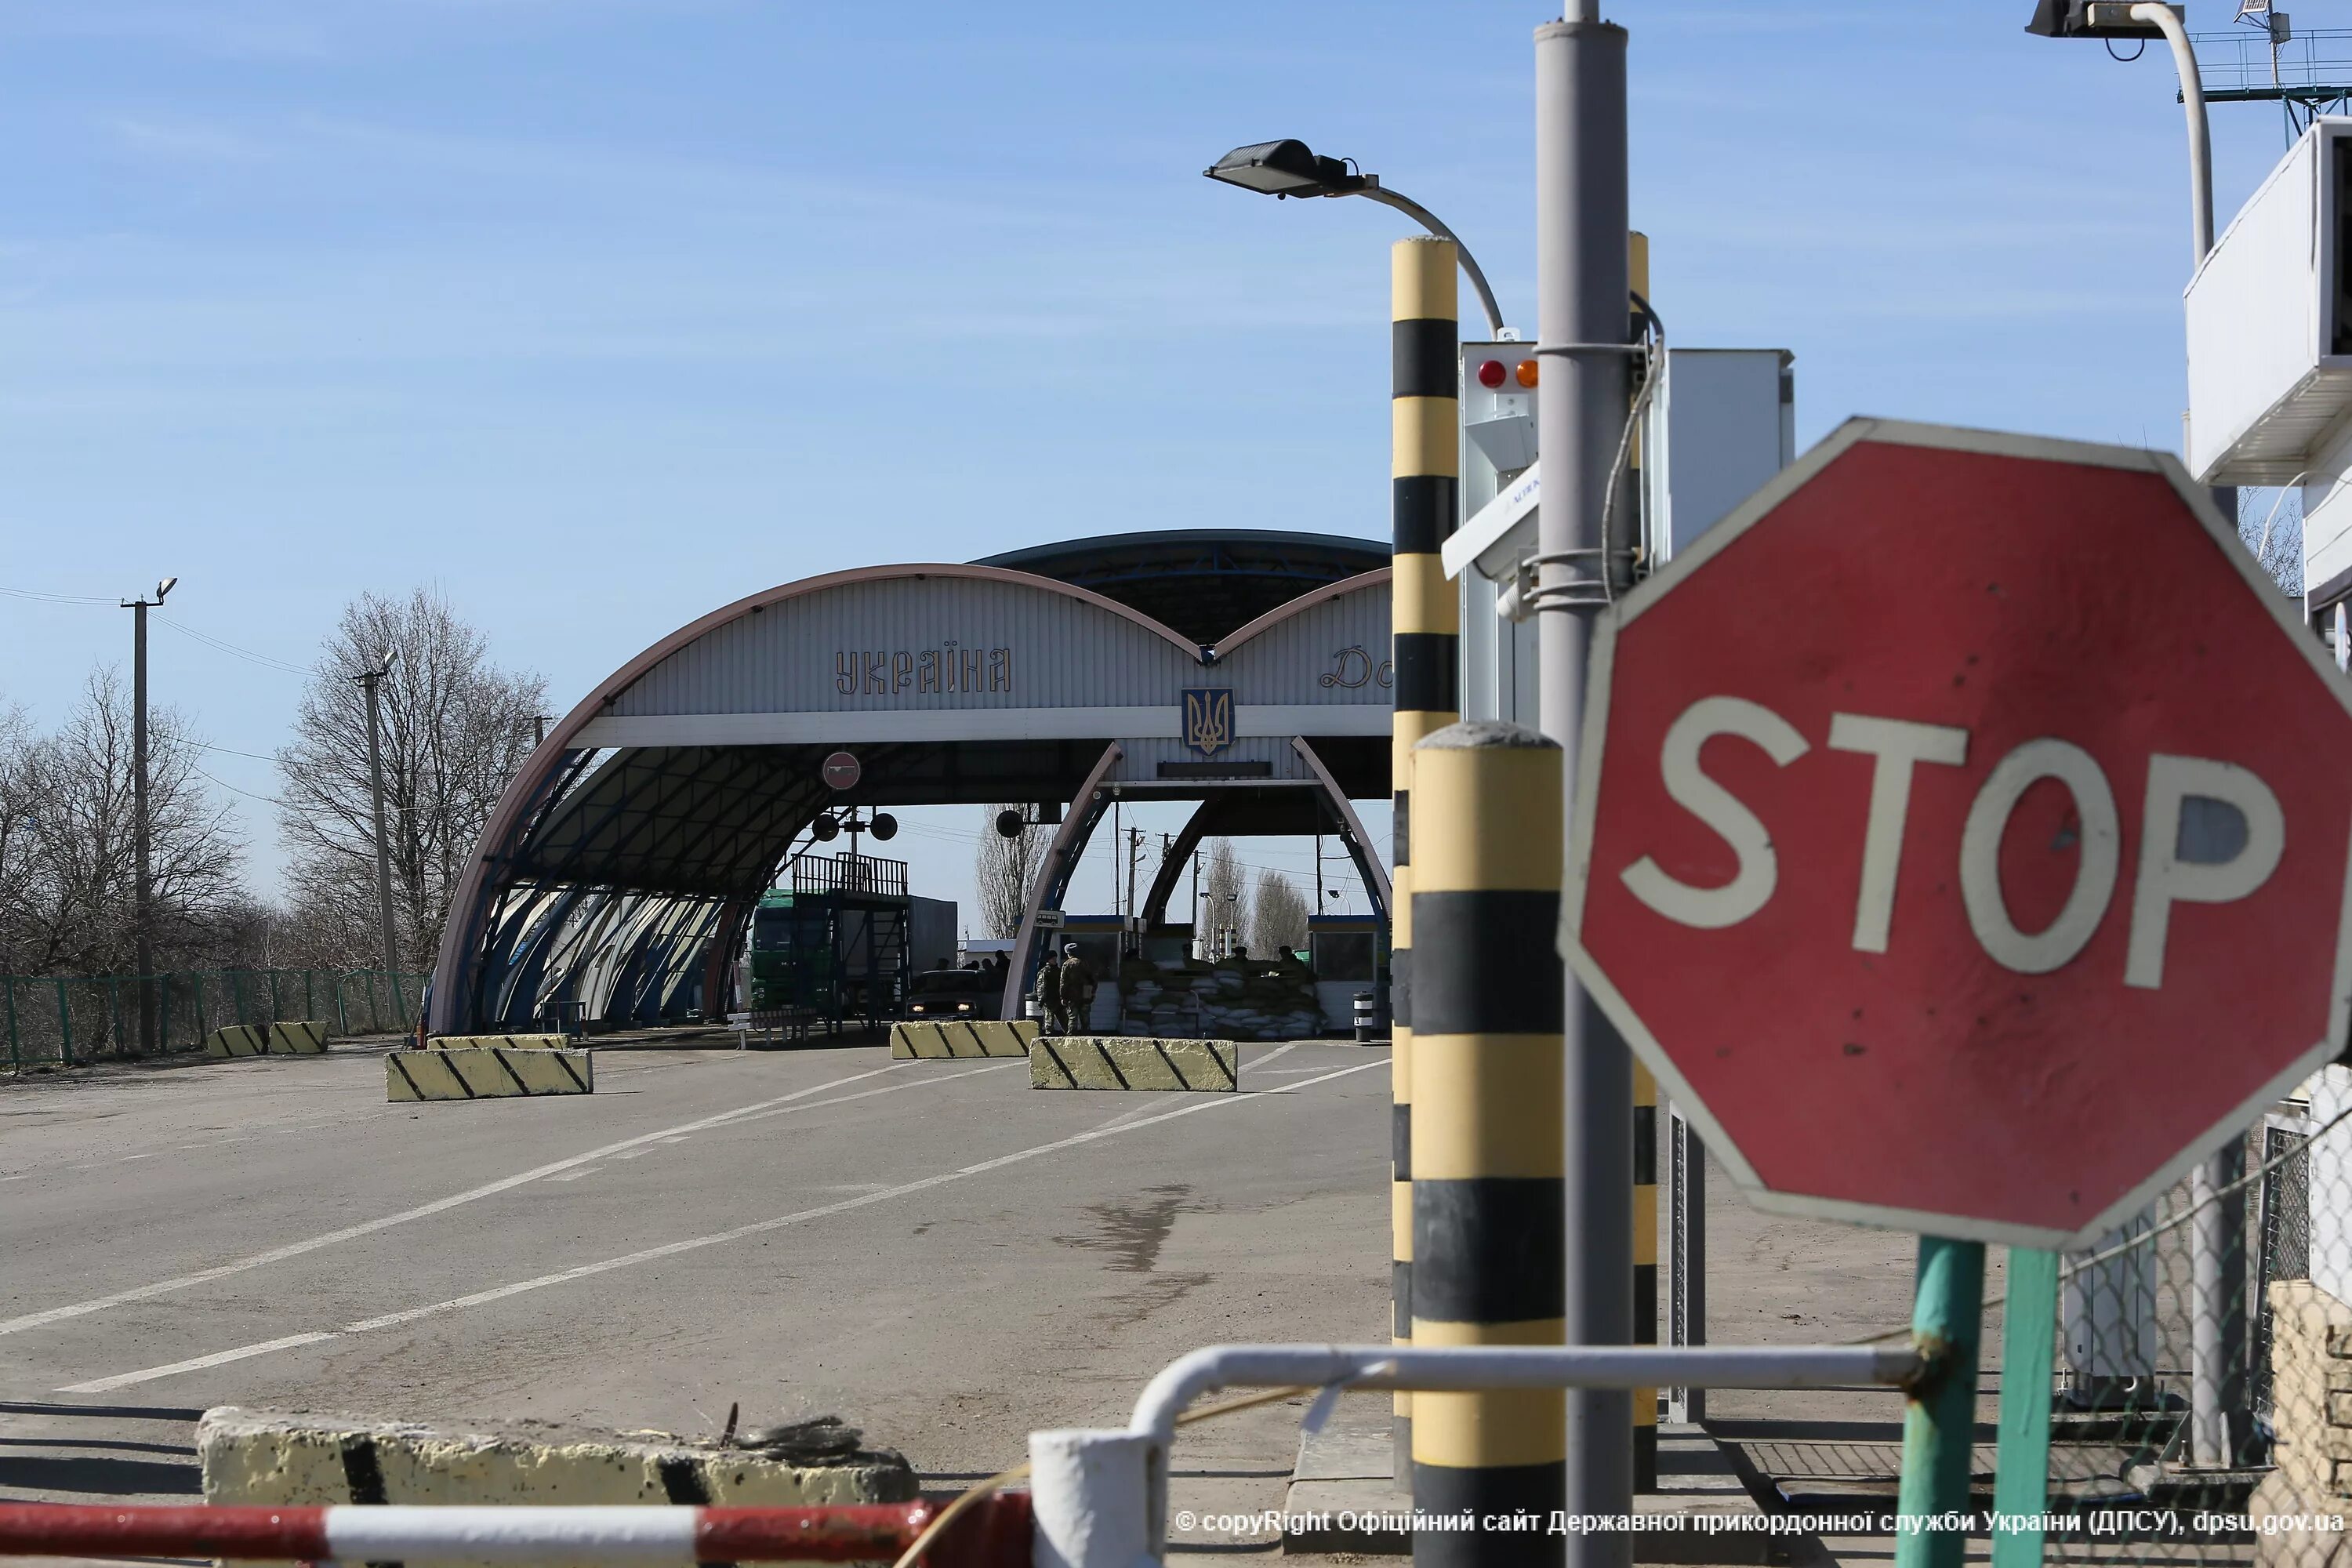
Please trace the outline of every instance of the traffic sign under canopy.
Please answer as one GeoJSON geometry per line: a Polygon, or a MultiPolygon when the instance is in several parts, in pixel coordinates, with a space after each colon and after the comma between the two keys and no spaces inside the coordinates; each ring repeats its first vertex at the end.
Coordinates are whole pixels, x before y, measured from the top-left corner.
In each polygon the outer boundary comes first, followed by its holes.
{"type": "Polygon", "coordinates": [[[1601,618],[1594,647],[1563,939],[1583,980],[1741,1182],[1768,1207],[2025,1246],[2081,1244],[2137,1210],[2343,1046],[2352,984],[2352,701],[2286,598],[2170,457],[2147,451],[1859,419],[1841,428],[1601,618]]]}

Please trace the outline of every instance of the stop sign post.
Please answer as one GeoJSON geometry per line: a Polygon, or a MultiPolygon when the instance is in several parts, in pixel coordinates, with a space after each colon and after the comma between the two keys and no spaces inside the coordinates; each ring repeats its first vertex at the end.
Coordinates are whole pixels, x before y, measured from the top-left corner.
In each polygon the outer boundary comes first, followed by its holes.
{"type": "Polygon", "coordinates": [[[1762,1207],[2034,1248],[2078,1247],[2145,1206],[2344,1045],[2352,957],[2352,712],[2342,680],[2267,577],[2172,458],[2137,450],[1860,419],[1847,424],[1613,608],[1596,627],[1563,922],[1570,960],[1597,1000],[1762,1207]]]}

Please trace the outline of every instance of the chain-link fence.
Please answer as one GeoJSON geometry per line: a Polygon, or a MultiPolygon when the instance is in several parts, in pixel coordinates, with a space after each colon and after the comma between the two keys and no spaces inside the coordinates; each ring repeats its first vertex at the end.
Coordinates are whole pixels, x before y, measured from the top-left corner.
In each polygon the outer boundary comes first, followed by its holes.
{"type": "MultiPolygon", "coordinates": [[[[2331,1066],[2096,1247],[2063,1258],[2056,1325],[2049,1501],[2053,1513],[2096,1520],[2099,1527],[2053,1532],[2044,1542],[2047,1560],[2331,1563],[2352,1556],[2352,1538],[2329,1522],[2352,1515],[2352,1070],[2331,1066]]],[[[2004,1401],[2026,1392],[2003,1386],[2004,1401]]]]}
{"type": "MultiPolygon", "coordinates": [[[[208,1034],[224,1026],[305,1020],[320,1022],[331,1036],[401,1032],[412,1027],[420,1015],[426,976],[378,971],[222,969],[163,973],[145,982],[154,1020],[157,1053],[199,1050],[208,1034]]],[[[5,1029],[5,1063],[12,1068],[128,1058],[142,1055],[142,982],[134,975],[86,976],[0,976],[0,1026],[5,1029]]]]}
{"type": "MultiPolygon", "coordinates": [[[[2245,1131],[2095,1245],[2056,1258],[2056,1279],[2008,1248],[1991,1247],[1971,1472],[1972,1562],[2002,1520],[2030,1516],[2031,1484],[2000,1473],[2009,1444],[2032,1455],[2034,1410],[2049,1415],[2041,1562],[2273,1563],[2284,1568],[2352,1568],[2352,1067],[2329,1066],[2254,1117],[2245,1131]]],[[[1662,1163],[1662,1338],[1686,1343],[1701,1323],[1720,1342],[1796,1343],[1899,1339],[1909,1305],[1915,1242],[1903,1235],[1770,1215],[1697,1180],[1707,1166],[1678,1147],[1662,1163]]],[[[1838,1560],[1878,1559],[1889,1549],[1906,1438],[1897,1398],[1853,1389],[1672,1394],[1664,1419],[1700,1421],[1747,1475],[1762,1507],[1804,1517],[1850,1519],[1858,1501],[1881,1509],[1881,1533],[1823,1542],[1838,1560]]],[[[2036,1560],[2008,1542],[2005,1568],[2036,1560]]]]}

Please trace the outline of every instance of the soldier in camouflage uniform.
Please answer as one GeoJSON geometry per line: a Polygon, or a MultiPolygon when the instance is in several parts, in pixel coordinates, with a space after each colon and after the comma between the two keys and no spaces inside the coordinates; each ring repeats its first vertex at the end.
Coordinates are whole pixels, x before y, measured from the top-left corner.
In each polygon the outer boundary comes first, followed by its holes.
{"type": "Polygon", "coordinates": [[[1085,1031],[1089,1018],[1094,988],[1093,979],[1080,957],[1077,943],[1071,942],[1065,944],[1057,984],[1059,1016],[1061,1023],[1058,1032],[1065,1035],[1076,1035],[1085,1031]]]}

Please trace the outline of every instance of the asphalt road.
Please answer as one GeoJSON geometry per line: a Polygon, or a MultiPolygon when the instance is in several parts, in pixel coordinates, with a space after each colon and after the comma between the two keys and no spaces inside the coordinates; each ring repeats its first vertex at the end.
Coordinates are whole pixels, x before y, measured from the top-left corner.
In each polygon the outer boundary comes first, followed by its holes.
{"type": "MultiPolygon", "coordinates": [[[[388,1106],[379,1049],[0,1081],[0,1500],[184,1500],[196,1492],[193,1421],[218,1404],[461,1424],[523,1419],[709,1436],[740,1401],[745,1426],[837,1413],[947,1489],[1021,1461],[1032,1428],[1121,1425],[1145,1381],[1184,1350],[1223,1340],[1381,1340],[1388,1329],[1388,1051],[1338,1042],[1244,1047],[1241,1095],[1034,1092],[1022,1062],[891,1062],[882,1047],[604,1051],[594,1097],[388,1106]]],[[[1896,1235],[1765,1216],[1748,1207],[1717,1169],[1709,1194],[1711,1327],[1717,1342],[1840,1342],[1906,1321],[1912,1242],[1896,1235]]],[[[1303,1411],[1293,1401],[1187,1429],[1171,1505],[1224,1514],[1279,1508],[1303,1411]]],[[[1717,1394],[1710,1413],[1731,1421],[1897,1421],[1897,1395],[1717,1394]]],[[[1213,1536],[1196,1549],[1246,1552],[1251,1542],[1213,1536]]],[[[1838,1542],[1838,1555],[1867,1559],[1879,1543],[1838,1542]]]]}
{"type": "MultiPolygon", "coordinates": [[[[1019,1061],[891,1062],[880,1047],[602,1052],[593,1097],[388,1106],[377,1050],[26,1080],[0,1091],[0,1499],[172,1500],[195,1489],[189,1422],[218,1404],[455,1423],[523,1418],[709,1435],[740,1400],[745,1426],[835,1412],[944,1485],[1019,1462],[1033,1427],[1121,1425],[1146,1379],[1183,1351],[1222,1339],[1375,1339],[1386,1331],[1388,1052],[1332,1041],[1244,1048],[1241,1095],[1034,1092],[1019,1061]]],[[[1299,1412],[1276,1406],[1196,1428],[1178,1461],[1203,1504],[1278,1506],[1299,1412]]]]}

